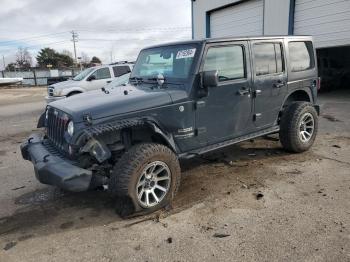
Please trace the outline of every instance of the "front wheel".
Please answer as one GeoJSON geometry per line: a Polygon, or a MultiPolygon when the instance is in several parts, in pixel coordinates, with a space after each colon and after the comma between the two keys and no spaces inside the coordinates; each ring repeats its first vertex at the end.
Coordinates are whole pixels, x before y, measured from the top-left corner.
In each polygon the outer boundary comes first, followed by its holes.
{"type": "Polygon", "coordinates": [[[307,150],[313,145],[318,129],[318,117],[317,113],[315,109],[311,103],[303,102],[295,102],[287,107],[283,113],[281,118],[280,127],[280,140],[282,145],[286,150],[297,153],[302,152],[307,150]]]}
{"type": "Polygon", "coordinates": [[[178,189],[181,175],[179,162],[175,154],[167,147],[161,144],[147,143],[142,143],[134,146],[121,157],[113,169],[109,182],[109,192],[116,198],[117,204],[117,211],[123,218],[137,212],[143,212],[147,213],[152,212],[170,204],[178,189]]]}

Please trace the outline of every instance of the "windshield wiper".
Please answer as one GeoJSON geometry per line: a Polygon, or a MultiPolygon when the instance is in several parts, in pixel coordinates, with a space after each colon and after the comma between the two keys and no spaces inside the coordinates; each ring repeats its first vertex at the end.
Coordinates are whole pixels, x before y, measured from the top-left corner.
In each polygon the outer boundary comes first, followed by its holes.
{"type": "Polygon", "coordinates": [[[129,81],[136,81],[137,84],[140,83],[144,82],[144,79],[141,77],[131,77],[130,76],[129,81]]]}
{"type": "Polygon", "coordinates": [[[166,81],[166,79],[163,74],[158,74],[158,76],[156,77],[149,78],[146,80],[155,81],[156,81],[158,85],[158,88],[162,88],[164,84],[166,81]]]}

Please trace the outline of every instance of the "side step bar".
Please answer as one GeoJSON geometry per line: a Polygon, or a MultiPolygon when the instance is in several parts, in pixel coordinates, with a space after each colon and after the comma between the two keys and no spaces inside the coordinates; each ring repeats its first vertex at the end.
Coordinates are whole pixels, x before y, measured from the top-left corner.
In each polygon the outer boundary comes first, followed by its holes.
{"type": "Polygon", "coordinates": [[[207,146],[203,147],[199,149],[187,152],[179,155],[180,160],[181,159],[189,159],[199,155],[205,154],[205,153],[219,149],[235,144],[241,142],[266,135],[276,133],[279,131],[279,126],[275,126],[267,129],[242,136],[222,142],[207,146]]]}

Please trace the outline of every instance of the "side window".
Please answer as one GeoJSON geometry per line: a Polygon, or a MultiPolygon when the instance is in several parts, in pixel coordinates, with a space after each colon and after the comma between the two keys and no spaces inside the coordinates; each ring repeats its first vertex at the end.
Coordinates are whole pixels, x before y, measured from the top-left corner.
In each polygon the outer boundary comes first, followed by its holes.
{"type": "Polygon", "coordinates": [[[219,81],[231,80],[235,79],[244,78],[245,76],[244,56],[243,51],[243,47],[238,45],[232,45],[234,46],[211,47],[209,48],[205,59],[204,64],[203,70],[205,71],[218,70],[219,76],[219,81]]]}
{"type": "Polygon", "coordinates": [[[102,68],[95,71],[92,75],[94,75],[96,78],[96,80],[111,78],[111,76],[110,71],[108,67],[104,68],[102,68]]]}
{"type": "Polygon", "coordinates": [[[114,67],[113,68],[114,76],[117,77],[119,77],[128,73],[131,72],[130,67],[128,66],[116,66],[114,67]]]}
{"type": "Polygon", "coordinates": [[[292,71],[295,72],[307,70],[313,68],[314,68],[315,65],[313,53],[313,49],[312,42],[308,41],[306,42],[289,42],[289,48],[290,66],[292,71]]]}
{"type": "Polygon", "coordinates": [[[257,76],[265,75],[283,72],[283,57],[281,45],[277,43],[258,43],[254,44],[253,53],[254,51],[255,71],[257,76]]]}

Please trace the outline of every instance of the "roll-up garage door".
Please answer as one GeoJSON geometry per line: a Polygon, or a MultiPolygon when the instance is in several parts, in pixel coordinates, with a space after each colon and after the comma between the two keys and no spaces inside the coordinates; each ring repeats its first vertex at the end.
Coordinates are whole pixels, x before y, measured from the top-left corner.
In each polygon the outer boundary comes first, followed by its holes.
{"type": "Polygon", "coordinates": [[[242,36],[257,35],[263,35],[263,0],[250,0],[238,4],[215,11],[210,14],[210,36],[213,37],[242,36]]]}
{"type": "Polygon", "coordinates": [[[296,0],[295,5],[294,28],[294,35],[314,35],[315,45],[318,48],[345,45],[349,45],[350,41],[350,0],[296,0]]]}

